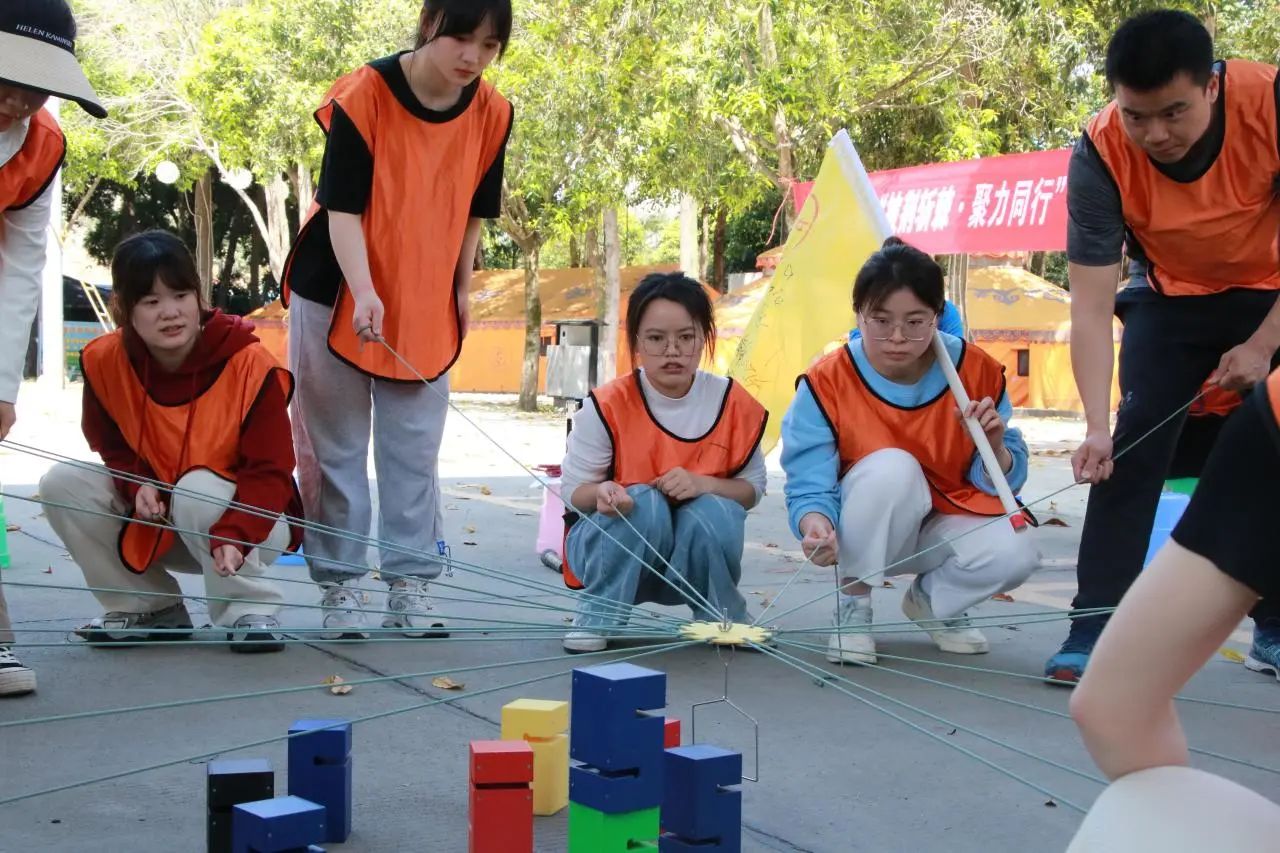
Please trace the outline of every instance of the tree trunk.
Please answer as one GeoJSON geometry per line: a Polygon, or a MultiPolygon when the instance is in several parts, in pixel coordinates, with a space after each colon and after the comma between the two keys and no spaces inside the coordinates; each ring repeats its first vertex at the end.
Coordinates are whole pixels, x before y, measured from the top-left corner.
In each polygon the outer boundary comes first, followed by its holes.
{"type": "Polygon", "coordinates": [[[604,277],[605,281],[600,346],[597,377],[601,384],[611,381],[617,374],[618,352],[621,251],[617,208],[605,208],[603,216],[604,236],[604,277]]]}
{"type": "Polygon", "coordinates": [[[473,271],[480,271],[486,269],[484,250],[484,232],[482,228],[481,239],[477,242],[476,253],[473,263],[473,271]]]}
{"type": "Polygon", "coordinates": [[[679,261],[682,271],[693,277],[698,277],[699,259],[699,225],[698,212],[695,199],[690,195],[682,193],[680,201],[680,252],[679,261]]]}
{"type": "MultiPolygon", "coordinates": [[[[776,183],[783,194],[782,232],[780,236],[780,244],[785,242],[795,218],[794,206],[787,203],[795,177],[793,151],[793,142],[786,113],[782,105],[778,104],[775,109],[772,123],[778,160],[776,183]]],[[[758,36],[763,68],[771,72],[779,66],[779,55],[776,43],[772,7],[770,3],[762,3],[758,28],[758,36]]]]}
{"type": "Polygon", "coordinates": [[[311,202],[315,192],[310,167],[304,163],[298,163],[291,170],[291,175],[294,185],[294,193],[297,200],[299,216],[303,217],[311,202]]]}
{"type": "Polygon", "coordinates": [[[102,178],[99,176],[94,179],[75,207],[71,215],[66,221],[62,229],[61,236],[62,242],[66,241],[88,203],[91,199],[100,185],[102,178]]]}
{"type": "Polygon", "coordinates": [[[202,296],[207,305],[211,297],[213,265],[213,225],[212,170],[206,170],[194,187],[195,199],[196,251],[197,270],[200,280],[202,296]]]}
{"type": "Polygon", "coordinates": [[[576,234],[570,234],[568,238],[569,268],[581,268],[584,266],[583,259],[582,245],[581,241],[576,234]]]}
{"type": "Polygon", "coordinates": [[[238,244],[243,231],[243,216],[238,208],[232,211],[230,221],[228,225],[226,245],[220,274],[218,282],[218,307],[225,309],[229,308],[231,288],[231,279],[234,272],[238,244]]]}
{"type": "Polygon", "coordinates": [[[967,309],[967,282],[969,262],[968,255],[964,254],[957,254],[949,257],[947,268],[947,298],[958,310],[965,333],[966,338],[971,337],[971,331],[968,324],[967,309]]]}
{"type": "Polygon", "coordinates": [[[261,290],[260,270],[262,262],[263,246],[260,234],[254,229],[250,235],[250,250],[249,265],[250,269],[249,288],[250,303],[256,307],[261,307],[264,302],[261,290]]]}
{"type": "Polygon", "coordinates": [[[604,258],[603,254],[600,250],[599,231],[597,225],[599,218],[599,213],[593,211],[591,215],[591,225],[585,230],[583,240],[584,262],[592,271],[592,289],[594,309],[594,319],[602,323],[604,319],[605,307],[605,281],[604,258]]]}
{"type": "Polygon", "coordinates": [[[275,174],[270,181],[262,188],[267,227],[266,242],[268,262],[272,275],[277,282],[281,282],[284,263],[291,240],[291,229],[288,219],[287,211],[288,185],[281,174],[275,174]]]}
{"type": "Polygon", "coordinates": [[[708,268],[708,262],[712,249],[712,222],[709,208],[704,208],[701,213],[700,226],[700,237],[698,261],[694,278],[700,281],[706,281],[708,268]]]}
{"type": "Polygon", "coordinates": [[[541,308],[539,287],[540,245],[535,243],[524,252],[526,326],[518,409],[525,412],[537,411],[541,341],[541,308]]]}
{"type": "Polygon", "coordinates": [[[711,285],[722,293],[726,293],[728,289],[726,271],[727,215],[727,210],[722,207],[717,211],[715,223],[713,240],[711,285]]]}

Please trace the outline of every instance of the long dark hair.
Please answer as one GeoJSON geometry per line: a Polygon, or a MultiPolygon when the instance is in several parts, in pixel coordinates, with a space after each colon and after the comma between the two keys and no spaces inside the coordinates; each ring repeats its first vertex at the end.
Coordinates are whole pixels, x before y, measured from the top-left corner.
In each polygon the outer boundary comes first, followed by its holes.
{"type": "Polygon", "coordinates": [[[627,312],[627,338],[633,363],[637,352],[641,325],[645,311],[654,300],[663,299],[679,304],[686,309],[704,338],[704,355],[714,356],[717,333],[711,301],[702,285],[680,272],[667,273],[652,273],[644,277],[629,297],[627,312]]]}
{"type": "Polygon", "coordinates": [[[513,24],[513,12],[510,0],[424,0],[415,43],[416,50],[441,37],[466,35],[476,31],[487,19],[492,22],[496,36],[502,45],[499,55],[504,55],[510,41],[513,24]]]}
{"type": "Polygon", "coordinates": [[[126,238],[116,247],[111,265],[112,283],[111,313],[116,324],[122,328],[131,328],[130,318],[134,307],[153,291],[157,277],[169,289],[177,292],[192,291],[196,292],[202,314],[206,309],[194,260],[183,241],[172,233],[161,230],[150,230],[126,238]]]}
{"type": "Polygon", "coordinates": [[[864,314],[877,309],[894,293],[902,289],[908,289],[937,315],[941,314],[945,305],[945,288],[943,271],[931,256],[895,237],[891,237],[863,265],[856,278],[852,295],[855,311],[864,314]]]}

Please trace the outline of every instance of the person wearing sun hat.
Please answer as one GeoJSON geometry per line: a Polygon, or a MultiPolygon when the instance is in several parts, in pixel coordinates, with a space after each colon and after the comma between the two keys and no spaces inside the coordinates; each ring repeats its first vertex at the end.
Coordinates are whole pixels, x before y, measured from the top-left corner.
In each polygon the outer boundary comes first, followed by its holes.
{"type": "MultiPolygon", "coordinates": [[[[53,180],[65,157],[66,141],[54,116],[44,107],[50,96],[73,101],[97,119],[107,115],[73,54],[77,26],[66,0],[3,0],[0,4],[0,311],[5,319],[0,325],[0,441],[5,438],[16,420],[15,403],[32,322],[37,309],[46,254],[46,230],[50,222],[53,180]]],[[[0,587],[0,697],[24,694],[36,690],[35,674],[20,663],[9,647],[14,641],[2,587],[0,587]]]]}

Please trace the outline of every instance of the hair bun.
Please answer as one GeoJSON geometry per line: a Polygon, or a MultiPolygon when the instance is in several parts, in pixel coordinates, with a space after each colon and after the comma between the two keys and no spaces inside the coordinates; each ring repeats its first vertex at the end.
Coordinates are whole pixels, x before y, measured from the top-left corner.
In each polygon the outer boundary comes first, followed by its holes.
{"type": "Polygon", "coordinates": [[[888,249],[892,247],[903,246],[907,245],[902,239],[895,235],[887,238],[882,244],[881,249],[888,249]]]}

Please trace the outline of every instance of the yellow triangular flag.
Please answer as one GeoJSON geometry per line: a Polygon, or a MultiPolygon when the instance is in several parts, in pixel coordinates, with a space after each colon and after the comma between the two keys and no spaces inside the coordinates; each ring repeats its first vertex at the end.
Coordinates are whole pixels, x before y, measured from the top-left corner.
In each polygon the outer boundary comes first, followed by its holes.
{"type": "Polygon", "coordinates": [[[760,448],[767,453],[778,443],[782,417],[793,398],[795,382],[830,341],[845,338],[855,324],[851,296],[853,282],[860,267],[892,232],[858,155],[846,131],[841,131],[832,139],[814,186],[792,229],[781,260],[736,349],[729,373],[769,410],[770,420],[760,448]]]}

